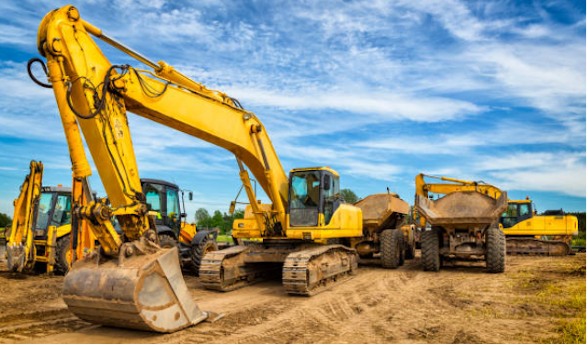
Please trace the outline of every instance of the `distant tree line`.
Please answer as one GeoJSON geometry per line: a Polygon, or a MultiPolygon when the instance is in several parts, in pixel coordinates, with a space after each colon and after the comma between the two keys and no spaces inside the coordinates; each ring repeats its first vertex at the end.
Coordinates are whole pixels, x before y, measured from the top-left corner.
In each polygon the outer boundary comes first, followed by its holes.
{"type": "Polygon", "coordinates": [[[7,214],[1,213],[0,214],[0,228],[4,228],[5,227],[12,222],[11,216],[10,218],[7,214]]]}
{"type": "Polygon", "coordinates": [[[205,208],[200,208],[195,212],[196,226],[204,228],[220,228],[220,234],[230,234],[232,229],[233,221],[244,217],[244,210],[238,209],[231,216],[227,213],[218,210],[214,211],[212,217],[205,208]]]}
{"type": "Polygon", "coordinates": [[[577,217],[578,219],[578,235],[577,237],[585,240],[586,238],[586,212],[571,212],[567,214],[569,214],[577,217]]]}

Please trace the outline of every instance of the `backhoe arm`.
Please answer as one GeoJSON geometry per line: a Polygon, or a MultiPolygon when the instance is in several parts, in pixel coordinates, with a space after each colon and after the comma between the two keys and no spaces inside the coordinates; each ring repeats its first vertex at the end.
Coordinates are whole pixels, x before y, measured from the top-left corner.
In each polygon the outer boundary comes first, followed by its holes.
{"type": "Polygon", "coordinates": [[[38,203],[41,193],[43,170],[43,166],[42,162],[30,161],[30,172],[26,177],[20,188],[20,193],[18,197],[14,202],[14,215],[10,230],[10,235],[7,239],[7,250],[8,268],[13,271],[21,272],[29,265],[33,263],[33,248],[35,215],[35,204],[38,203]]]}

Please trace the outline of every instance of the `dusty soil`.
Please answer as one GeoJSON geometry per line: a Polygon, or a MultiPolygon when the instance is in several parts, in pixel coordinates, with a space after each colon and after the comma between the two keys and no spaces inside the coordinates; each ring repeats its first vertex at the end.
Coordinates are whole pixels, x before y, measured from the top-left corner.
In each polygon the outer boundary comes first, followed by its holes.
{"type": "Polygon", "coordinates": [[[163,335],[97,326],[79,320],[69,312],[60,297],[63,278],[14,274],[7,271],[6,262],[0,262],[0,342],[79,343],[371,343],[502,343],[561,342],[566,323],[583,324],[585,342],[585,282],[586,255],[582,254],[568,257],[509,257],[507,273],[495,275],[486,274],[481,266],[466,265],[448,268],[438,273],[421,272],[419,257],[398,270],[388,270],[375,267],[362,267],[353,279],[313,298],[285,296],[278,281],[268,281],[228,293],[204,291],[195,277],[187,277],[186,281],[194,298],[202,309],[224,312],[225,318],[215,323],[204,323],[173,334],[163,335]]]}

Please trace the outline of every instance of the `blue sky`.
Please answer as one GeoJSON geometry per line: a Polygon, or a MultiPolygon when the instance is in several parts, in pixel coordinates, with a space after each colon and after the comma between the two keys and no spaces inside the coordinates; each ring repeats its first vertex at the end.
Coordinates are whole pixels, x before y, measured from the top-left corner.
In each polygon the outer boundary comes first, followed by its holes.
{"type": "MultiPolygon", "coordinates": [[[[532,197],[539,210],[562,208],[569,211],[586,210],[586,3],[578,1],[409,1],[250,1],[93,0],[76,3],[82,17],[153,60],[163,60],[202,83],[239,99],[246,109],[254,112],[264,122],[285,169],[326,164],[341,172],[341,184],[362,196],[391,189],[411,203],[414,198],[414,176],[420,172],[484,181],[509,191],[510,198],[532,197]]],[[[35,33],[44,14],[68,3],[53,1],[0,1],[0,188],[0,212],[12,214],[12,204],[32,158],[45,162],[45,184],[70,184],[71,174],[68,152],[52,91],[35,86],[25,73],[26,60],[37,55],[35,33]]],[[[240,186],[234,156],[221,149],[131,114],[129,118],[141,176],[167,179],[195,192],[195,200],[187,205],[191,216],[197,207],[227,211],[240,186]]],[[[112,63],[140,63],[98,42],[112,63]]],[[[93,188],[104,194],[97,172],[92,178],[93,188]]]]}

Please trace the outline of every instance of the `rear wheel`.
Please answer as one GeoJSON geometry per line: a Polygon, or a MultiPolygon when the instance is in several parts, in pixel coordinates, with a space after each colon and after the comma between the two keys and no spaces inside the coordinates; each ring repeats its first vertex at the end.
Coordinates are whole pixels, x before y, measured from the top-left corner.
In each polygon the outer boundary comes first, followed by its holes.
{"type": "Polygon", "coordinates": [[[210,252],[216,251],[218,250],[218,246],[215,239],[211,238],[207,236],[201,240],[198,244],[192,247],[191,252],[191,259],[193,267],[193,271],[196,276],[198,276],[202,260],[205,255],[210,252]]]}
{"type": "Polygon", "coordinates": [[[421,236],[421,260],[422,266],[424,271],[439,271],[441,266],[441,259],[439,253],[439,238],[438,233],[435,229],[430,231],[424,231],[421,236]]]}
{"type": "Polygon", "coordinates": [[[380,239],[381,252],[381,256],[382,266],[386,268],[396,268],[403,264],[403,254],[402,250],[404,245],[404,238],[402,230],[383,230],[380,239]]]}
{"type": "Polygon", "coordinates": [[[54,269],[55,273],[62,275],[66,275],[68,272],[73,259],[73,252],[70,245],[71,244],[70,235],[66,235],[57,240],[55,259],[56,257],[54,269]]]}
{"type": "Polygon", "coordinates": [[[504,233],[497,227],[493,226],[487,230],[486,235],[486,271],[489,273],[501,273],[505,271],[506,255],[506,242],[504,233]]]}

